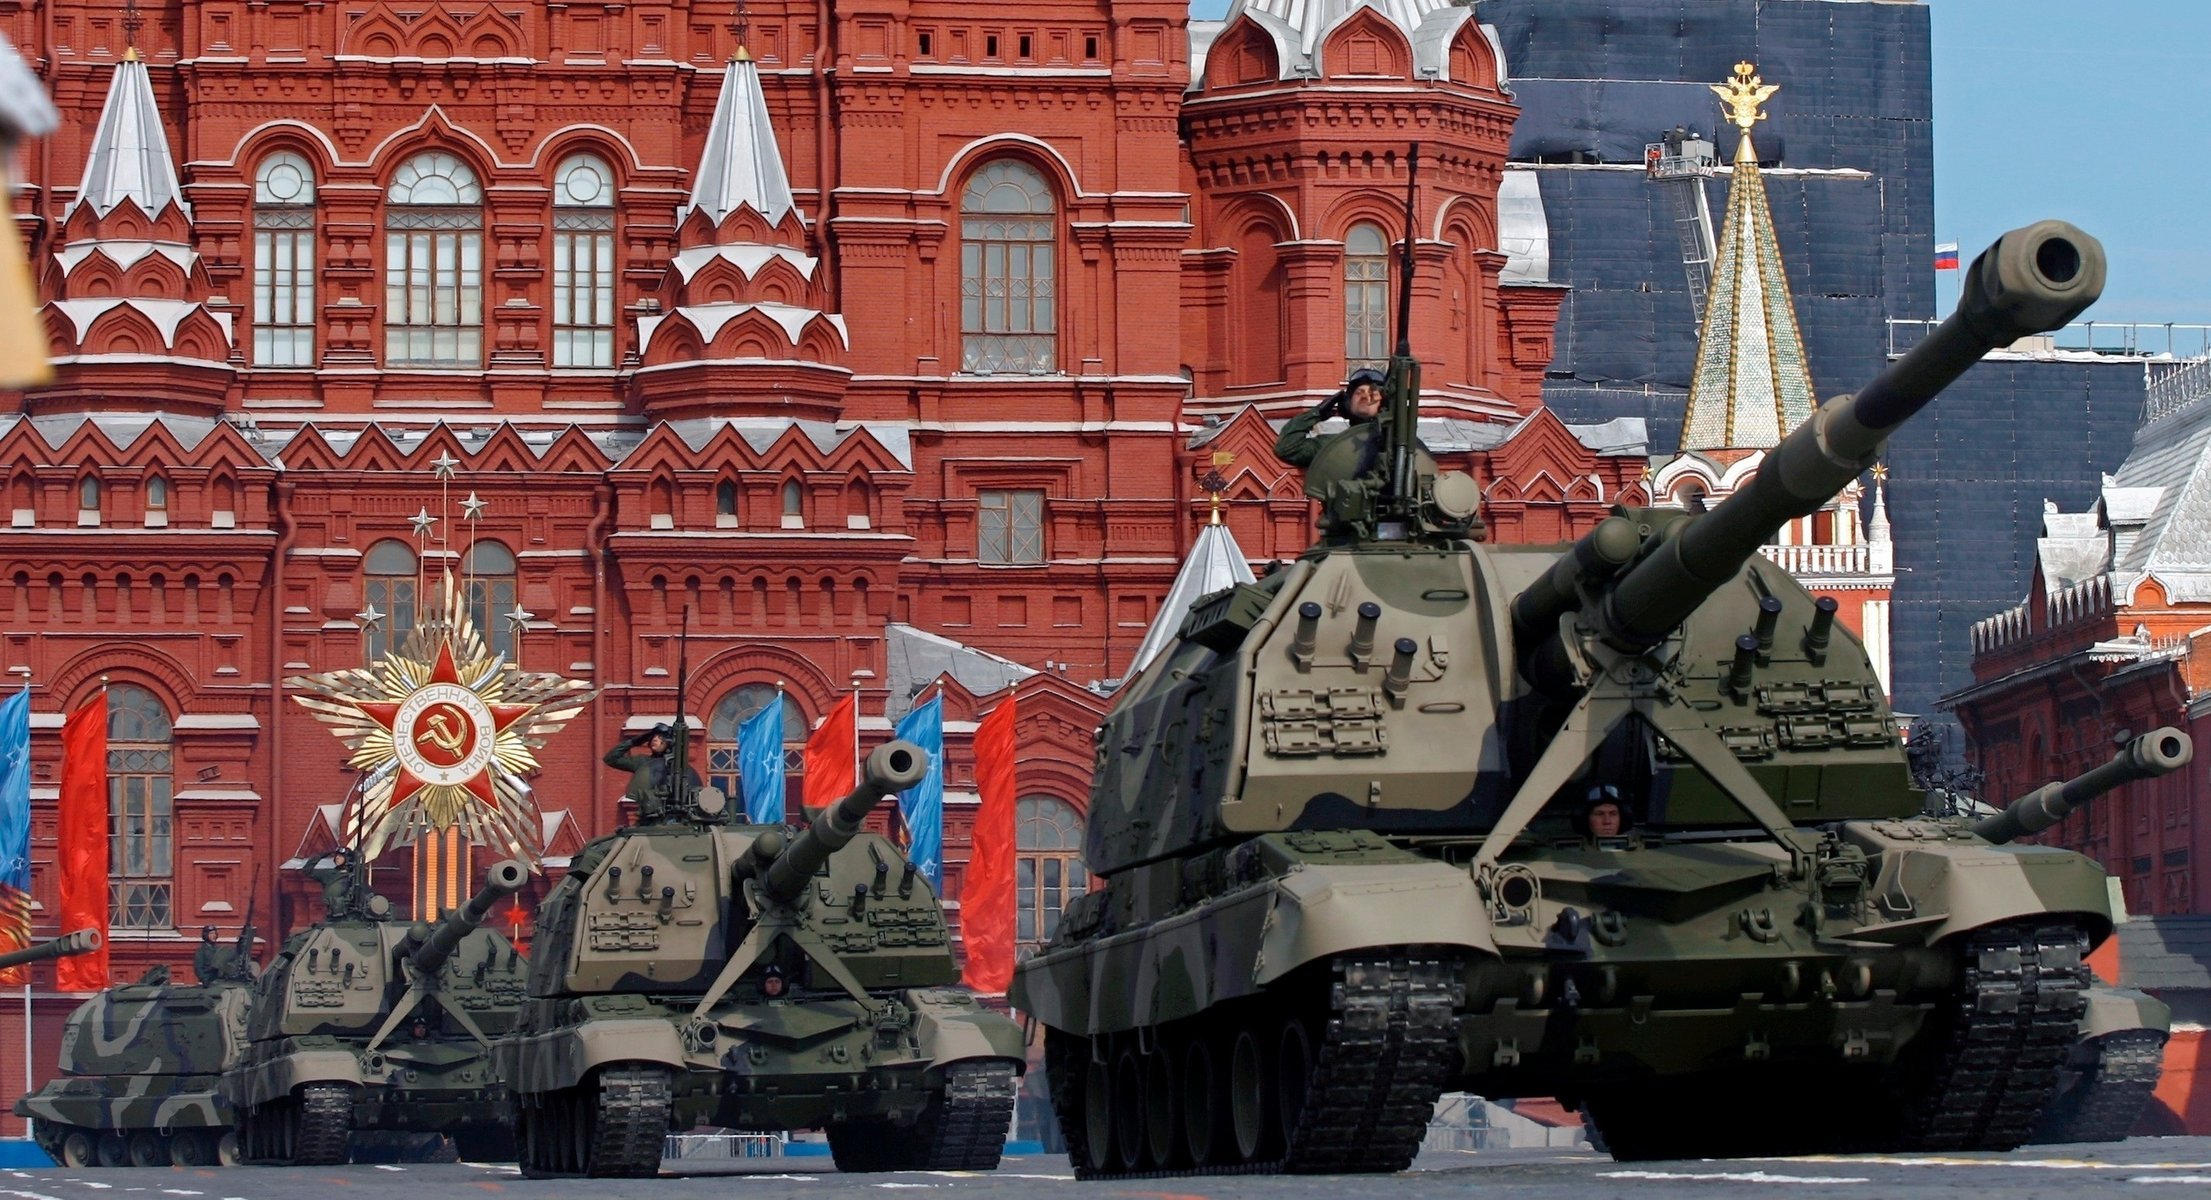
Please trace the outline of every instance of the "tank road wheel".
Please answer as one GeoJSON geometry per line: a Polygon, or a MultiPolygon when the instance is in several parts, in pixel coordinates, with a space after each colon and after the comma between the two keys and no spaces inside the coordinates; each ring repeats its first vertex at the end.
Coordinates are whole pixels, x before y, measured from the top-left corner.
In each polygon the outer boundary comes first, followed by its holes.
{"type": "Polygon", "coordinates": [[[239,1165],[243,1159],[241,1140],[237,1131],[233,1129],[224,1131],[215,1142],[215,1166],[232,1167],[239,1165]]]}
{"type": "Polygon", "coordinates": [[[1299,1124],[1304,1118],[1312,1082],[1313,1061],[1312,1040],[1303,1021],[1291,1016],[1282,1024],[1275,1064],[1275,1101],[1272,1107],[1278,1122],[1277,1143],[1285,1148],[1298,1145],[1299,1124]]]}
{"type": "Polygon", "coordinates": [[[91,1130],[71,1126],[61,1140],[61,1153],[56,1156],[63,1167],[88,1168],[96,1162],[96,1139],[91,1130]]]}
{"type": "Polygon", "coordinates": [[[1111,1067],[1108,1061],[1103,1061],[1103,1047],[1087,1062],[1084,1069],[1081,1107],[1083,1140],[1090,1163],[1111,1170],[1117,1165],[1113,1141],[1113,1104],[1111,1067]]]}
{"type": "Polygon", "coordinates": [[[961,1062],[945,1067],[941,1089],[930,1098],[919,1118],[905,1126],[886,1120],[847,1121],[828,1126],[827,1133],[836,1165],[841,1171],[930,1170],[990,1171],[999,1166],[1019,1084],[1012,1064],[1001,1062],[961,1062]]]}
{"type": "Polygon", "coordinates": [[[1183,1129],[1183,1147],[1190,1165],[1202,1169],[1216,1165],[1229,1139],[1222,1128],[1225,1105],[1224,1088],[1211,1041],[1201,1030],[1190,1037],[1184,1052],[1181,1079],[1181,1114],[1183,1129]]]}
{"type": "Polygon", "coordinates": [[[1258,1034],[1249,1028],[1235,1032],[1231,1041],[1227,1092],[1232,1141],[1229,1148],[1237,1162],[1248,1163],[1261,1159],[1270,1120],[1266,1054],[1258,1034]]]}
{"type": "Polygon", "coordinates": [[[214,1157],[213,1139],[208,1132],[195,1130],[185,1130],[172,1135],[169,1146],[169,1162],[173,1165],[183,1167],[210,1165],[214,1157]]]}
{"type": "Polygon", "coordinates": [[[348,1085],[323,1083],[306,1085],[299,1089],[295,1112],[296,1131],[289,1158],[294,1165],[323,1166],[344,1164],[348,1159],[353,1113],[353,1095],[348,1085]]]}
{"type": "Polygon", "coordinates": [[[1114,1160],[1125,1173],[1139,1170],[1144,1164],[1145,1145],[1143,1104],[1144,1100],[1142,1060],[1132,1044],[1121,1050],[1114,1063],[1112,1079],[1112,1117],[1114,1160]]]}
{"type": "Polygon", "coordinates": [[[1162,1043],[1143,1057],[1144,1086],[1143,1097],[1144,1134],[1149,1164],[1158,1169],[1170,1169],[1179,1165],[1178,1138],[1182,1124],[1177,1106],[1182,1096],[1176,1075],[1179,1056],[1170,1044],[1162,1043]]]}
{"type": "Polygon", "coordinates": [[[164,1140],[159,1133],[149,1130],[138,1130],[129,1135],[127,1141],[127,1149],[130,1165],[137,1168],[146,1168],[169,1165],[169,1152],[164,1140]]]}
{"type": "Polygon", "coordinates": [[[117,1168],[126,1165],[128,1158],[128,1150],[124,1135],[114,1132],[104,1132],[99,1134],[96,1141],[95,1160],[98,1166],[106,1168],[117,1168]]]}

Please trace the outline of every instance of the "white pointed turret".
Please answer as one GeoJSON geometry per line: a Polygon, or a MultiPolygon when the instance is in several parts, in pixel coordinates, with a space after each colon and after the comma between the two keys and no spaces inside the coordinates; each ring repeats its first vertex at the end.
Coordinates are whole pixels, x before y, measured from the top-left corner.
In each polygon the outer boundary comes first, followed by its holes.
{"type": "Polygon", "coordinates": [[[128,51],[115,69],[80,188],[64,217],[85,205],[102,218],[128,198],[151,218],[173,204],[189,220],[192,212],[184,197],[160,111],[154,98],[146,65],[134,50],[128,51]]]}
{"type": "Polygon", "coordinates": [[[795,206],[790,183],[768,113],[756,65],[747,52],[741,48],[727,69],[689,201],[678,213],[679,223],[694,211],[702,211],[717,224],[741,206],[749,206],[771,225],[779,224],[795,206]]]}
{"type": "Polygon", "coordinates": [[[1873,509],[1868,525],[1869,573],[1877,575],[1892,575],[1894,571],[1894,547],[1891,524],[1886,510],[1885,497],[1885,482],[1888,472],[1883,464],[1873,469],[1873,509]]]}
{"type": "Polygon", "coordinates": [[[1207,595],[1238,584],[1254,582],[1255,577],[1227,525],[1219,523],[1217,511],[1213,522],[1202,527],[1191,552],[1174,581],[1156,617],[1131,662],[1127,677],[1133,678],[1170,645],[1180,631],[1192,603],[1207,595]]]}

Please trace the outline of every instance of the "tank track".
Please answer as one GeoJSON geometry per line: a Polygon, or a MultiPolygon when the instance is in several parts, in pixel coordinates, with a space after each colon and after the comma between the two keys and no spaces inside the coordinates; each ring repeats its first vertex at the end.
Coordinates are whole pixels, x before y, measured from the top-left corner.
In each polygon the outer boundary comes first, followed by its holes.
{"type": "Polygon", "coordinates": [[[957,1064],[948,1069],[943,1100],[928,1149],[927,1169],[952,1170],[995,1170],[999,1164],[1015,1106],[1018,1084],[1013,1065],[1005,1063],[957,1064]]]}
{"type": "Polygon", "coordinates": [[[597,1109],[591,1132],[590,1176],[597,1177],[653,1177],[658,1174],[664,1151],[671,1103],[671,1085],[665,1069],[645,1067],[609,1067],[598,1074],[597,1109]]]}
{"type": "Polygon", "coordinates": [[[2074,1086],[2061,1094],[2045,1115],[2034,1140],[2045,1144],[2122,1141],[2129,1136],[2150,1101],[2161,1076],[2166,1035],[2151,1029],[2120,1031],[2096,1040],[2094,1064],[2082,1071],[2074,1086]]]}
{"type": "MultiPolygon", "coordinates": [[[[1398,953],[1339,955],[1332,963],[1306,1100],[1285,1153],[1264,1160],[1169,1169],[1123,1171],[1096,1166],[1079,1118],[1062,1117],[1078,1179],[1146,1178],[1269,1173],[1389,1174],[1406,1169],[1418,1152],[1444,1084],[1461,1064],[1456,1015],[1463,996],[1463,965],[1455,959],[1398,953]]],[[[1209,1032],[1227,1020],[1216,1012],[1199,1017],[1199,1027],[1209,1032]]],[[[1279,1006],[1270,992],[1264,1012],[1299,1006],[1296,997],[1279,1006]]],[[[1052,1080],[1055,1097],[1082,1092],[1061,1092],[1065,1063],[1052,1080]]]]}
{"type": "Polygon", "coordinates": [[[296,1124],[289,1160],[294,1165],[338,1165],[347,1162],[353,1113],[353,1100],[349,1087],[337,1084],[313,1084],[301,1088],[296,1103],[296,1124]]]}
{"type": "Polygon", "coordinates": [[[1964,980],[1949,1017],[1947,1037],[1904,1117],[1904,1147],[1919,1150],[2010,1150],[2029,1141],[2059,1082],[2059,1073],[2078,1037],[2089,984],[2086,931],[2071,922],[2002,925],[1970,935],[1962,957],[1964,980]]]}

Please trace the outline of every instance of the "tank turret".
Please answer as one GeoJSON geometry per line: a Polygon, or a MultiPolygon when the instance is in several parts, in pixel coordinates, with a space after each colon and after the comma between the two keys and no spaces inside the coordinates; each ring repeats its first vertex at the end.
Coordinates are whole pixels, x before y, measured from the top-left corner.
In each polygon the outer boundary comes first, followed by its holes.
{"type": "Polygon", "coordinates": [[[817,813],[804,831],[742,823],[671,820],[630,827],[585,848],[539,909],[530,988],[515,1035],[498,1043],[498,1062],[516,1097],[522,1167],[529,1176],[650,1176],[659,1170],[662,1134],[704,1125],[759,1130],[824,1127],[840,1170],[989,1169],[998,1163],[1025,1054],[1019,1028],[962,990],[942,906],[929,883],[893,842],[862,825],[885,797],[923,781],[930,759],[918,746],[896,740],[871,752],[852,793],[817,813]]]}
{"type": "Polygon", "coordinates": [[[74,956],[96,951],[103,944],[99,931],[87,929],[72,932],[44,942],[0,954],[0,968],[8,968],[49,959],[74,956]]]}
{"type": "MultiPolygon", "coordinates": [[[[1614,650],[1641,654],[1672,636],[1716,591],[1733,580],[1788,521],[1815,513],[1875,463],[1889,435],[1982,357],[2028,336],[2050,332],[2073,320],[2100,295],[2107,267],[2100,243],[2066,222],[2044,221],[2004,235],[1966,271],[1958,310],[1857,395],[1831,399],[1772,451],[1748,484],[1702,515],[1643,521],[1640,554],[1624,572],[1608,577],[1626,532],[1608,521],[1584,537],[1573,555],[1578,596],[1550,578],[1521,596],[1515,615],[1524,628],[1536,629],[1576,608],[1595,637],[1614,650]]],[[[1525,671],[1538,686],[1560,683],[1556,673],[1529,665],[1555,662],[1555,651],[1541,639],[1523,645],[1525,671]]]]}
{"type": "Polygon", "coordinates": [[[507,860],[496,864],[488,871],[485,884],[462,908],[448,913],[438,922],[429,936],[421,941],[408,955],[409,966],[417,976],[427,977],[436,975],[467,936],[489,919],[496,904],[520,891],[528,882],[528,869],[521,861],[507,860]]]}
{"type": "Polygon", "coordinates": [[[864,762],[861,780],[849,794],[815,815],[808,828],[776,855],[762,876],[763,892],[778,903],[789,904],[801,899],[808,883],[836,851],[843,849],[858,835],[867,816],[883,799],[919,784],[928,772],[928,757],[920,748],[906,741],[893,741],[875,749],[864,762]]]}
{"type": "Polygon", "coordinates": [[[2099,244],[2070,225],[2048,222],[2005,234],[1969,271],[1958,312],[1855,396],[1830,399],[1768,452],[1750,480],[1709,513],[1621,507],[1575,544],[1546,547],[1478,543],[1449,472],[1432,471],[1410,435],[1412,371],[1393,362],[1387,418],[1336,436],[1313,456],[1307,490],[1323,502],[1322,541],[1284,570],[1196,601],[1172,644],[1119,690],[1099,736],[1084,850],[1092,887],[1067,905],[1050,944],[1018,966],[1010,1000],[1046,1027],[1046,1071],[1077,1174],[1395,1171],[1418,1150],[1440,1091],[1584,1100],[1617,1157],[1729,1156],[1857,1149],[2006,1150],[2030,1137],[2074,1040],[2088,985],[2084,954],[2113,927],[2104,873],[2085,857],[1922,814],[1882,677],[1831,597],[1815,596],[1760,550],[1784,523],[1814,513],[1877,461],[1884,439],[1982,355],[2070,320],[2098,296],[2105,269],[2099,244]],[[1946,1046],[2006,1045],[2003,1069],[1983,1073],[1946,1046]],[[1177,1116],[1175,1093],[1210,1101],[1177,1116]]]}
{"type": "Polygon", "coordinates": [[[2070,780],[2046,784],[2013,802],[2005,810],[1977,822],[1972,832],[1993,843],[2004,843],[2039,833],[2062,820],[2079,806],[2128,783],[2165,776],[2192,761],[2192,740],[2186,732],[2167,726],[2128,741],[2108,762],[2070,780]]]}

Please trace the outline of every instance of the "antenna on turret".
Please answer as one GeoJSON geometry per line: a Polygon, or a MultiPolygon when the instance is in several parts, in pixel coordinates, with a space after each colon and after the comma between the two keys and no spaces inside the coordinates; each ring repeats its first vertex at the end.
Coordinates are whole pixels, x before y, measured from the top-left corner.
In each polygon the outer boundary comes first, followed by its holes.
{"type": "Polygon", "coordinates": [[[671,736],[668,765],[663,777],[666,791],[663,812],[672,820],[685,798],[689,771],[687,698],[688,690],[688,632],[691,616],[691,608],[687,603],[684,608],[679,641],[679,660],[676,690],[676,713],[671,736]]]}
{"type": "Polygon", "coordinates": [[[1410,334],[1417,214],[1417,179],[1420,144],[1414,141],[1409,148],[1404,233],[1401,256],[1397,343],[1384,386],[1387,420],[1383,432],[1387,439],[1387,486],[1377,513],[1381,519],[1377,532],[1385,539],[1390,539],[1393,526],[1398,538],[1407,535],[1418,500],[1415,479],[1420,368],[1411,350],[1410,334]]]}

